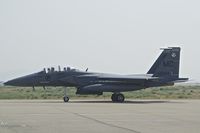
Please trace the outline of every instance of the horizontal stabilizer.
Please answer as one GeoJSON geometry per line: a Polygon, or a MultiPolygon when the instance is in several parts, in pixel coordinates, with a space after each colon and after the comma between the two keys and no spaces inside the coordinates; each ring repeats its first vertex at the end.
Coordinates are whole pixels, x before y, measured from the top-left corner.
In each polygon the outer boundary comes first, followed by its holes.
{"type": "Polygon", "coordinates": [[[186,82],[190,79],[188,78],[179,78],[179,79],[174,81],[174,83],[177,83],[186,82]]]}

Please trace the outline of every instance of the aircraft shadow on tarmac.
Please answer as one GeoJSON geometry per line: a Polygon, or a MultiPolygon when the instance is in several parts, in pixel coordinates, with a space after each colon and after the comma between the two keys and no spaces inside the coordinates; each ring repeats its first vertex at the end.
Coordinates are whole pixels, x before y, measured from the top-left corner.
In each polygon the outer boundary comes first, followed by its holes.
{"type": "MultiPolygon", "coordinates": [[[[114,103],[115,104],[148,104],[163,103],[176,103],[178,102],[166,101],[168,100],[159,101],[153,100],[145,101],[141,101],[143,100],[139,101],[138,100],[136,101],[125,101],[122,103],[114,103]]],[[[89,101],[71,101],[68,103],[113,103],[112,101],[93,101],[87,100],[89,101]]]]}
{"type": "MultiPolygon", "coordinates": [[[[124,103],[119,103],[115,102],[117,103],[107,100],[71,100],[73,101],[68,101],[70,102],[64,104],[68,104],[79,103],[90,103],[99,104],[103,103],[112,104],[153,104],[164,103],[162,104],[167,103],[184,103],[183,101],[179,101],[163,100],[134,100],[136,101],[132,100],[129,100],[122,102],[124,103]]],[[[31,101],[33,100],[30,100],[26,101],[19,101],[20,103],[65,103],[63,102],[59,100],[35,100],[31,101]]]]}

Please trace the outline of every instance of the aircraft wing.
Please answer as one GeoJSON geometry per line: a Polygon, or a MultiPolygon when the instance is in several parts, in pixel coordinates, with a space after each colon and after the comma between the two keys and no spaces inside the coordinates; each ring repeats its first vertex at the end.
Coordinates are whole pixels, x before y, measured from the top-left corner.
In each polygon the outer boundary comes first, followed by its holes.
{"type": "Polygon", "coordinates": [[[124,75],[126,76],[121,75],[119,76],[100,76],[97,78],[102,79],[106,79],[104,80],[109,79],[107,80],[111,79],[115,79],[114,80],[116,79],[117,80],[149,80],[158,79],[158,77],[154,77],[142,76],[128,76],[124,75]]]}
{"type": "Polygon", "coordinates": [[[153,77],[142,75],[143,76],[135,75],[136,76],[132,75],[113,75],[98,74],[100,75],[96,74],[98,75],[84,75],[79,77],[82,78],[89,78],[93,77],[93,78],[95,77],[97,79],[98,83],[104,84],[107,83],[113,83],[111,84],[118,83],[125,83],[138,84],[142,84],[146,81],[151,80],[155,80],[159,78],[157,77],[153,77]]]}
{"type": "Polygon", "coordinates": [[[138,84],[146,82],[144,81],[159,79],[156,77],[157,78],[153,77],[142,77],[128,76],[119,76],[115,77],[98,77],[99,80],[105,82],[109,82],[124,83],[133,83],[138,84]]]}

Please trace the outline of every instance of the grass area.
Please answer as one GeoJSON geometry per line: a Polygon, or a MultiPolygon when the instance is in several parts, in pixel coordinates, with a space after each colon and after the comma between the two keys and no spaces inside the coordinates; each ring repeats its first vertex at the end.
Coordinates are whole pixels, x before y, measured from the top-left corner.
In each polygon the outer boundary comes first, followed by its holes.
{"type": "MultiPolygon", "coordinates": [[[[174,86],[172,87],[166,87],[150,88],[132,92],[125,92],[122,94],[124,94],[126,98],[141,99],[200,99],[200,86],[174,86]]],[[[36,88],[35,92],[34,90],[33,92],[32,88],[8,87],[0,87],[0,99],[61,99],[63,96],[64,92],[64,88],[62,87],[49,87],[45,90],[42,88],[36,88]]],[[[89,95],[75,95],[76,89],[74,88],[69,88],[67,92],[68,92],[69,97],[73,99],[77,99],[82,98],[80,99],[89,98],[110,98],[110,97],[112,93],[105,93],[101,96],[89,95]]]]}

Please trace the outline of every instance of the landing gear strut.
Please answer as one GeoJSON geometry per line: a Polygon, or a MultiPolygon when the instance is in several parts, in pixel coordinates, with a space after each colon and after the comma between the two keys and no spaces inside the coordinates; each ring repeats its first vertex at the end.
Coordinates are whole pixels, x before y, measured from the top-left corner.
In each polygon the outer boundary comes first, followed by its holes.
{"type": "Polygon", "coordinates": [[[116,93],[112,94],[111,98],[113,102],[117,102],[120,103],[124,102],[125,98],[123,94],[119,93],[116,93]]]}
{"type": "Polygon", "coordinates": [[[64,102],[68,102],[69,101],[69,97],[67,95],[67,88],[65,86],[64,93],[64,97],[63,98],[64,102]]]}

